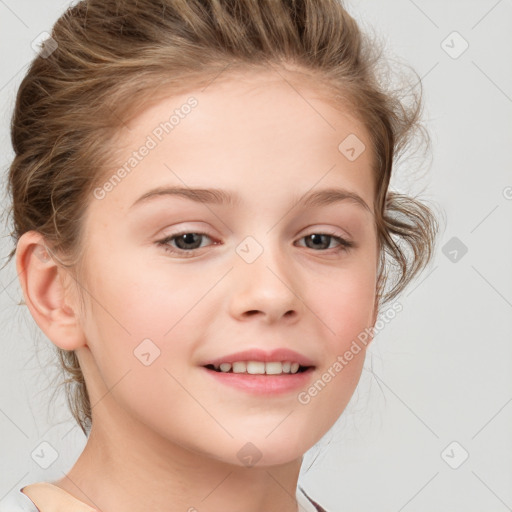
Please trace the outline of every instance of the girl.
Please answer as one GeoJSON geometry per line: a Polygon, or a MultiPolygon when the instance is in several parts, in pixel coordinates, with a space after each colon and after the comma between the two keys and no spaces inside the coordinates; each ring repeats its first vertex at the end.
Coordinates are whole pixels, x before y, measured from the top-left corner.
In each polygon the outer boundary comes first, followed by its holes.
{"type": "Polygon", "coordinates": [[[83,452],[69,472],[57,481],[35,483],[21,488],[4,503],[5,510],[161,511],[311,511],[324,509],[297,484],[303,455],[330,429],[342,413],[357,386],[378,313],[429,263],[438,225],[432,211],[419,200],[388,190],[394,162],[418,127],[421,98],[406,106],[396,92],[384,90],[377,77],[378,48],[366,38],[338,0],[87,0],[70,7],[57,22],[19,88],[12,125],[12,142],[16,154],[9,173],[17,269],[26,304],[36,322],[55,346],[73,385],[68,388],[69,407],[88,440],[83,452]]]}

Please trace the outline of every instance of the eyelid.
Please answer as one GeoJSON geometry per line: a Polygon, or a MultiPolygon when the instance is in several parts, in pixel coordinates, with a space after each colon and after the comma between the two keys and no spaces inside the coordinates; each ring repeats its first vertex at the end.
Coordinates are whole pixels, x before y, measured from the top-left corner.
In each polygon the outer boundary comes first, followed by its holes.
{"type": "Polygon", "coordinates": [[[341,238],[347,241],[352,241],[353,239],[349,232],[338,227],[330,226],[326,225],[324,226],[317,224],[312,224],[305,227],[301,232],[305,232],[300,236],[307,236],[311,234],[326,234],[341,238]]]}

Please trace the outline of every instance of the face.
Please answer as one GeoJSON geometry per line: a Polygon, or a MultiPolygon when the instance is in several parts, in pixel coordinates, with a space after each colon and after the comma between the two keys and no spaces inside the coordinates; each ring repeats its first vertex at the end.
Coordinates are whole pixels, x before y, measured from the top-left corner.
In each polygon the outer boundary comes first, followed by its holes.
{"type": "MultiPolygon", "coordinates": [[[[331,107],[313,88],[291,84],[270,73],[214,82],[206,89],[164,99],[131,120],[119,138],[126,146],[126,158],[106,176],[91,201],[85,221],[85,311],[80,320],[88,344],[80,351],[91,351],[84,370],[87,378],[101,379],[125,421],[135,421],[169,445],[176,445],[232,464],[243,465],[245,451],[259,459],[259,465],[281,464],[299,458],[322,437],[342,413],[358,383],[365,355],[364,344],[354,350],[354,340],[373,324],[377,273],[377,241],[373,214],[374,182],[371,165],[370,142],[360,121],[331,107]],[[300,362],[299,373],[281,373],[283,365],[263,365],[269,375],[242,374],[208,369],[206,365],[225,363],[255,361],[244,368],[259,372],[266,356],[269,362],[300,362]]],[[[93,422],[102,420],[99,408],[93,411],[93,422]]]]}

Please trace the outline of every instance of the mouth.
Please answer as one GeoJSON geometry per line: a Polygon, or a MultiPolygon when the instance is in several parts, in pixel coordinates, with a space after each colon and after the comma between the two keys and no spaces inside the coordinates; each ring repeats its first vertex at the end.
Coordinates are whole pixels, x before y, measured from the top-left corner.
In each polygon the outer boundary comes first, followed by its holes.
{"type": "Polygon", "coordinates": [[[284,347],[268,351],[257,348],[253,348],[222,356],[218,358],[202,361],[201,366],[214,382],[247,393],[266,397],[290,395],[309,383],[314,373],[316,361],[296,351],[284,347]]]}
{"type": "Polygon", "coordinates": [[[208,364],[203,368],[219,373],[228,373],[252,375],[291,375],[299,373],[303,373],[314,369],[314,366],[310,366],[302,365],[295,361],[236,361],[232,363],[208,364]]]}

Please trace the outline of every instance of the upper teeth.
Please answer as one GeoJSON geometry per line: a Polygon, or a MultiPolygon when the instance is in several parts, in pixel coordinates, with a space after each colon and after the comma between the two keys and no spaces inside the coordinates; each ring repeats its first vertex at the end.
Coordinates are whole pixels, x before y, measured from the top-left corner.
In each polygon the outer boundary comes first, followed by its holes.
{"type": "Polygon", "coordinates": [[[222,363],[214,368],[224,372],[242,373],[255,374],[270,374],[293,373],[297,373],[300,365],[296,362],[285,361],[281,362],[277,361],[273,362],[251,361],[237,361],[239,362],[227,363],[222,363]]]}

